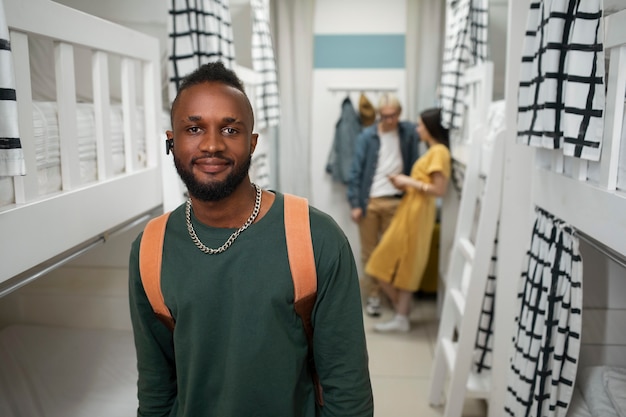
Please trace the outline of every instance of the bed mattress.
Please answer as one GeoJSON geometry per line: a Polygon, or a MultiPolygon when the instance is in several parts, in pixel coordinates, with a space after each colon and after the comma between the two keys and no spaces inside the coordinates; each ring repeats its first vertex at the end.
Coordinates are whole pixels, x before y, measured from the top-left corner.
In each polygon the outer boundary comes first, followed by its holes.
{"type": "Polygon", "coordinates": [[[0,417],[135,417],[137,408],[136,389],[137,373],[132,331],[81,329],[24,325],[13,325],[0,331],[0,417]]]}
{"type": "MultiPolygon", "coordinates": [[[[62,190],[61,162],[61,147],[56,102],[36,101],[33,104],[33,131],[35,148],[39,195],[44,196],[58,192],[62,190]]],[[[86,185],[97,181],[96,129],[93,103],[77,103],[76,112],[76,120],[80,173],[81,183],[86,185]]],[[[125,172],[124,130],[122,108],[120,104],[112,104],[110,114],[110,135],[108,139],[111,144],[111,153],[113,174],[118,175],[125,172]]],[[[0,177],[0,206],[14,203],[13,178],[5,177],[0,177]]],[[[140,117],[135,122],[134,128],[137,133],[138,139],[137,147],[139,154],[140,163],[145,164],[146,156],[145,130],[140,117]]],[[[137,111],[141,112],[143,108],[139,106],[137,111]]]]}
{"type": "Polygon", "coordinates": [[[572,399],[568,412],[567,417],[622,417],[626,415],[626,368],[614,366],[590,366],[579,369],[572,399]]]}

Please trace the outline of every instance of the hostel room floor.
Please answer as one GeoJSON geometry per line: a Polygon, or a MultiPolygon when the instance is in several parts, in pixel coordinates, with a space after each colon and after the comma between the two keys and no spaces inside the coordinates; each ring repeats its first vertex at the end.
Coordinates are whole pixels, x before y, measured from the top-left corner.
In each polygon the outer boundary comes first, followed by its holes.
{"type": "MultiPolygon", "coordinates": [[[[370,362],[370,372],[374,395],[375,417],[437,417],[443,415],[443,407],[433,408],[427,403],[430,387],[430,376],[434,355],[438,325],[436,299],[428,297],[416,298],[411,318],[411,330],[407,333],[397,333],[383,334],[374,332],[373,327],[377,322],[388,320],[391,316],[391,311],[386,309],[380,318],[372,318],[364,314],[364,322],[370,362]]],[[[463,417],[485,417],[487,412],[485,402],[478,400],[467,400],[464,407],[463,417]]]]}

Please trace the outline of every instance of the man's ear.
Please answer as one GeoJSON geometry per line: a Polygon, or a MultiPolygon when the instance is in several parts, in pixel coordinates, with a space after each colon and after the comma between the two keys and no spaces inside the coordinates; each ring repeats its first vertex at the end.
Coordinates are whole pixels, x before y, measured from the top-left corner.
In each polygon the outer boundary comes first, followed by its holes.
{"type": "Polygon", "coordinates": [[[171,131],[167,131],[166,134],[167,137],[165,141],[166,154],[169,154],[171,150],[172,154],[173,152],[174,143],[173,132],[171,131]]]}
{"type": "Polygon", "coordinates": [[[253,153],[257,145],[258,137],[259,136],[258,133],[254,133],[251,135],[250,150],[250,154],[254,154],[253,153]]]}

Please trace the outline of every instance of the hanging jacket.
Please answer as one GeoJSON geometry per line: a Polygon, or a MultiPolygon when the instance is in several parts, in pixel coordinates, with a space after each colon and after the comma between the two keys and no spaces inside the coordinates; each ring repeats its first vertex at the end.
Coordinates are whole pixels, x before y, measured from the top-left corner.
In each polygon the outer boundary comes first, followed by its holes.
{"type": "Polygon", "coordinates": [[[362,129],[359,116],[355,110],[349,96],[343,100],[341,107],[341,115],[336,124],[334,138],[327,162],[326,168],[326,172],[332,175],[332,180],[346,184],[349,182],[350,171],[356,140],[362,129]]]}

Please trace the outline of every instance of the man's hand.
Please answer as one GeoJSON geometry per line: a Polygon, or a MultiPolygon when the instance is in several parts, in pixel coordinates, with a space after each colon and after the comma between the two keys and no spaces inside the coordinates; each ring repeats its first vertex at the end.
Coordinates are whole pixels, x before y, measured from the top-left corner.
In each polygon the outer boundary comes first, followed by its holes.
{"type": "Polygon", "coordinates": [[[352,208],[351,211],[351,216],[352,220],[356,223],[359,223],[362,217],[362,209],[360,208],[352,208]]]}

